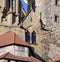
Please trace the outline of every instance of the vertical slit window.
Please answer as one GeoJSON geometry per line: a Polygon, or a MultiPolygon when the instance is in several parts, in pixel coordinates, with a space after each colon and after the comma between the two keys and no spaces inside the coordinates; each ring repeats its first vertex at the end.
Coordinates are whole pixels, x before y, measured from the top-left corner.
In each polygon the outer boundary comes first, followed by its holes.
{"type": "Polygon", "coordinates": [[[36,34],[34,30],[32,33],[32,44],[36,44],[36,34]]]}
{"type": "Polygon", "coordinates": [[[10,7],[10,0],[9,1],[9,9],[10,7]]]}
{"type": "Polygon", "coordinates": [[[13,25],[16,21],[15,20],[15,13],[13,13],[13,19],[12,23],[13,25]]]}
{"type": "Polygon", "coordinates": [[[55,15],[55,22],[58,22],[59,16],[55,15]]]}
{"type": "Polygon", "coordinates": [[[30,33],[31,32],[27,31],[25,33],[25,41],[29,43],[30,43],[30,33]]]}
{"type": "Polygon", "coordinates": [[[58,5],[58,0],[55,0],[55,5],[58,5]]]}

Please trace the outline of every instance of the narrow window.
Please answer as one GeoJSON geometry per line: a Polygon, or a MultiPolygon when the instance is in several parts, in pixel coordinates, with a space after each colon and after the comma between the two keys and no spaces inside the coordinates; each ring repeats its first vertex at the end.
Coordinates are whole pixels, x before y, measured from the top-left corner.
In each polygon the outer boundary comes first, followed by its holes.
{"type": "Polygon", "coordinates": [[[25,41],[29,43],[30,43],[30,33],[31,32],[27,31],[25,33],[25,41]]]}
{"type": "Polygon", "coordinates": [[[59,22],[58,21],[59,16],[55,15],[55,22],[59,22]]]}
{"type": "Polygon", "coordinates": [[[55,5],[58,5],[58,0],[55,0],[55,5]]]}
{"type": "Polygon", "coordinates": [[[13,13],[13,19],[12,23],[13,25],[16,21],[15,20],[15,13],[13,13]]]}
{"type": "Polygon", "coordinates": [[[9,9],[10,7],[10,0],[8,1],[9,5],[9,9]]]}
{"type": "Polygon", "coordinates": [[[32,33],[32,44],[36,44],[36,34],[34,30],[32,33]]]}

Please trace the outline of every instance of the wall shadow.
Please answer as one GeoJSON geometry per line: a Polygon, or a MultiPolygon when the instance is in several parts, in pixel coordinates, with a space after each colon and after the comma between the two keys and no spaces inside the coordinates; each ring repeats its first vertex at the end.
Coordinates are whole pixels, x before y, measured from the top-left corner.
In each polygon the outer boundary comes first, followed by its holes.
{"type": "Polygon", "coordinates": [[[30,56],[31,55],[38,59],[42,62],[47,62],[33,50],[35,50],[32,46],[31,49],[32,55],[30,52],[30,56]]]}
{"type": "Polygon", "coordinates": [[[45,60],[36,53],[34,52],[35,57],[41,61],[43,62],[47,62],[45,60]]]}

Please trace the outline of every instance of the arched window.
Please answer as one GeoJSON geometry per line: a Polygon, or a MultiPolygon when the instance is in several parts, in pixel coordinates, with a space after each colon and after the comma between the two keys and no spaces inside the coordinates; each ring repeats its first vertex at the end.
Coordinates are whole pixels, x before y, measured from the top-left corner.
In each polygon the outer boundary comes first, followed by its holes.
{"type": "Polygon", "coordinates": [[[36,44],[36,34],[34,30],[32,33],[32,44],[36,44]]]}
{"type": "Polygon", "coordinates": [[[29,43],[30,43],[30,33],[31,32],[27,31],[25,33],[25,41],[29,43]]]}

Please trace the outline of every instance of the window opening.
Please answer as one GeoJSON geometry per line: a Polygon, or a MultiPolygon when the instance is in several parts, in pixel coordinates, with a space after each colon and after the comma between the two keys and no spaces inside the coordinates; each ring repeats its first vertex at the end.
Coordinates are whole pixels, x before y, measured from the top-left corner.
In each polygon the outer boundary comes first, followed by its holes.
{"type": "Polygon", "coordinates": [[[58,0],[55,0],[55,5],[58,5],[58,0]]]}
{"type": "Polygon", "coordinates": [[[30,33],[31,32],[27,31],[25,33],[25,41],[29,43],[30,43],[30,33]]]}
{"type": "Polygon", "coordinates": [[[55,15],[55,22],[57,22],[59,17],[60,16],[55,15]]]}
{"type": "Polygon", "coordinates": [[[36,34],[34,30],[32,33],[32,44],[36,44],[36,34]]]}

